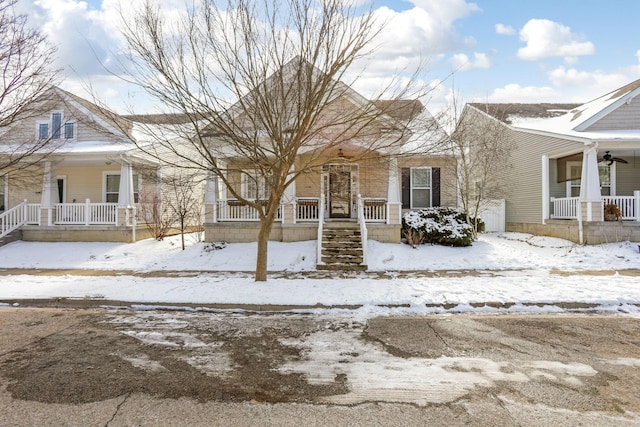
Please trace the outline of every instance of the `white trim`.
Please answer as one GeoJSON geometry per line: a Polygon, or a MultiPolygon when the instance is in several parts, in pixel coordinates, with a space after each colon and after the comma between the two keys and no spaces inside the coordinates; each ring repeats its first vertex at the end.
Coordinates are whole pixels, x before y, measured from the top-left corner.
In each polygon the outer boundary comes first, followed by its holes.
{"type": "Polygon", "coordinates": [[[419,209],[431,207],[433,206],[433,168],[429,166],[422,167],[411,167],[410,170],[410,209],[419,209]],[[429,169],[429,177],[430,185],[427,187],[417,187],[416,189],[420,190],[429,189],[429,206],[414,206],[414,201],[413,192],[414,188],[413,181],[413,171],[420,169],[429,169]]]}
{"type": "MultiPolygon", "coordinates": [[[[599,162],[598,165],[599,168],[605,166],[610,167],[610,196],[616,196],[616,163],[614,162],[611,166],[607,166],[604,162],[599,162]]],[[[582,161],[566,161],[566,178],[571,178],[570,171],[571,166],[578,166],[582,169],[582,161]]],[[[571,180],[567,179],[566,183],[565,194],[566,197],[578,197],[571,194],[571,180]]],[[[602,189],[602,182],[600,188],[602,189]]]]}
{"type": "MultiPolygon", "coordinates": [[[[103,171],[102,184],[102,203],[107,203],[106,198],[106,180],[107,175],[115,175],[120,176],[122,172],[118,171],[103,171]]],[[[134,199],[136,194],[138,194],[138,203],[140,199],[140,188],[142,188],[142,178],[140,174],[132,172],[132,181],[134,184],[134,199]],[[137,177],[137,189],[135,185],[135,181],[134,177],[138,176],[137,177]]],[[[119,194],[119,189],[115,192],[119,194]]]]}
{"type": "Polygon", "coordinates": [[[549,155],[542,155],[542,223],[545,224],[545,221],[549,219],[550,215],[550,211],[549,207],[550,201],[550,179],[549,174],[550,168],[549,155]]]}

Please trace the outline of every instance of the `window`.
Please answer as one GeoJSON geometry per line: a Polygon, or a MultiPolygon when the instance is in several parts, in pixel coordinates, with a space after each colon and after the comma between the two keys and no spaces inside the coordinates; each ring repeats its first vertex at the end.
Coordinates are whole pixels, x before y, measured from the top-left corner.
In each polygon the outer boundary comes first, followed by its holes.
{"type": "Polygon", "coordinates": [[[62,122],[62,113],[52,113],[51,118],[52,129],[51,130],[51,138],[54,139],[60,139],[62,122]]]}
{"type": "Polygon", "coordinates": [[[411,168],[411,208],[425,208],[431,206],[431,168],[411,168]]]}
{"type": "Polygon", "coordinates": [[[67,122],[64,126],[64,138],[67,139],[73,139],[74,135],[75,123],[71,122],[67,122]]]}
{"type": "MultiPolygon", "coordinates": [[[[105,196],[104,200],[108,203],[117,203],[118,201],[120,178],[120,174],[107,174],[105,177],[105,196]]],[[[134,203],[139,203],[139,178],[138,174],[133,174],[134,203]]]]}
{"type": "Polygon", "coordinates": [[[270,184],[269,180],[262,176],[247,173],[243,173],[242,186],[242,191],[241,193],[244,198],[251,200],[264,200],[268,199],[270,191],[270,184]]]}
{"type": "Polygon", "coordinates": [[[6,210],[7,204],[7,200],[6,185],[7,181],[5,176],[4,175],[0,175],[0,212],[6,210]]]}
{"type": "Polygon", "coordinates": [[[41,121],[37,123],[37,137],[42,140],[49,139],[59,139],[63,138],[68,140],[76,138],[76,129],[75,122],[71,121],[63,122],[63,112],[55,112],[51,114],[49,121],[41,121]]]}
{"type": "Polygon", "coordinates": [[[40,123],[38,126],[38,138],[43,140],[48,138],[49,134],[49,127],[48,123],[40,123]]]}
{"type": "Polygon", "coordinates": [[[440,206],[441,191],[440,187],[441,177],[441,169],[438,167],[416,167],[412,168],[401,168],[402,184],[402,209],[416,209],[440,206]]]}
{"type": "MultiPolygon", "coordinates": [[[[567,186],[567,197],[579,197],[580,193],[581,182],[582,162],[567,162],[567,172],[569,180],[567,186]]],[[[611,182],[614,182],[615,172],[615,163],[610,166],[601,162],[598,166],[599,177],[601,189],[601,196],[608,196],[615,195],[615,189],[611,182]]]]}

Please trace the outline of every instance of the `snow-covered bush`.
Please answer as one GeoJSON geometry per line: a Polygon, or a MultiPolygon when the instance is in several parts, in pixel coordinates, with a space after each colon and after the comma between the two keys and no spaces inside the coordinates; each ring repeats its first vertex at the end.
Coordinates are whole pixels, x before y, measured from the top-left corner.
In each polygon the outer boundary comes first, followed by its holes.
{"type": "Polygon", "coordinates": [[[470,246],[473,241],[473,230],[471,225],[467,224],[466,220],[466,216],[464,212],[455,208],[435,207],[408,212],[403,215],[402,228],[403,232],[408,244],[414,247],[419,244],[426,243],[438,244],[450,246],[470,246]]]}

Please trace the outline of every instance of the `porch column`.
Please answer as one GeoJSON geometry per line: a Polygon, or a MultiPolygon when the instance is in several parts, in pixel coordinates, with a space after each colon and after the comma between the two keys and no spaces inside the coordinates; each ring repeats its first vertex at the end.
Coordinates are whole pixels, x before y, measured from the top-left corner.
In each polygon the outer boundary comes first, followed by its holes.
{"type": "Polygon", "coordinates": [[[542,158],[542,223],[545,224],[545,221],[549,219],[550,217],[549,207],[550,203],[550,191],[549,187],[550,183],[549,172],[549,159],[548,155],[543,155],[542,158]]]}
{"type": "Polygon", "coordinates": [[[603,214],[599,175],[598,168],[597,151],[595,146],[590,146],[583,151],[583,159],[580,190],[580,206],[582,213],[582,217],[589,221],[603,221],[603,214]]]}
{"type": "Polygon", "coordinates": [[[134,199],[133,179],[132,166],[130,163],[123,163],[121,167],[119,187],[118,198],[118,204],[117,226],[126,226],[130,224],[130,219],[132,215],[133,208],[135,204],[134,199]]]}
{"type": "Polygon", "coordinates": [[[207,175],[205,186],[204,215],[204,223],[217,223],[217,204],[219,191],[218,182],[218,177],[211,172],[210,171],[207,175]]]}
{"type": "Polygon", "coordinates": [[[53,226],[54,204],[59,202],[58,198],[57,183],[55,167],[49,160],[44,165],[43,184],[41,198],[40,224],[45,224],[49,226],[53,226]]]}
{"type": "MultiPolygon", "coordinates": [[[[284,191],[281,202],[283,211],[282,212],[282,222],[288,224],[292,224],[296,223],[296,183],[294,179],[291,183],[284,191]]],[[[294,174],[294,165],[292,165],[289,170],[289,173],[286,180],[291,180],[294,174]]]]}
{"type": "Polygon", "coordinates": [[[397,157],[390,157],[388,165],[388,183],[387,206],[387,224],[401,224],[401,218],[402,204],[400,196],[400,185],[398,175],[397,157]]]}

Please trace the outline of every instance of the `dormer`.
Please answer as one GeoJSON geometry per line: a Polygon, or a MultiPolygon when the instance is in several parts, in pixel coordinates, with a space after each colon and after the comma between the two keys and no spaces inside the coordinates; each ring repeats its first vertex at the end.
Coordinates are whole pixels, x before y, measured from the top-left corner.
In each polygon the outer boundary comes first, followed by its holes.
{"type": "Polygon", "coordinates": [[[36,133],[37,138],[41,140],[51,139],[56,140],[72,140],[76,139],[77,126],[75,120],[65,120],[63,111],[52,111],[48,120],[42,120],[37,122],[36,133]]]}

